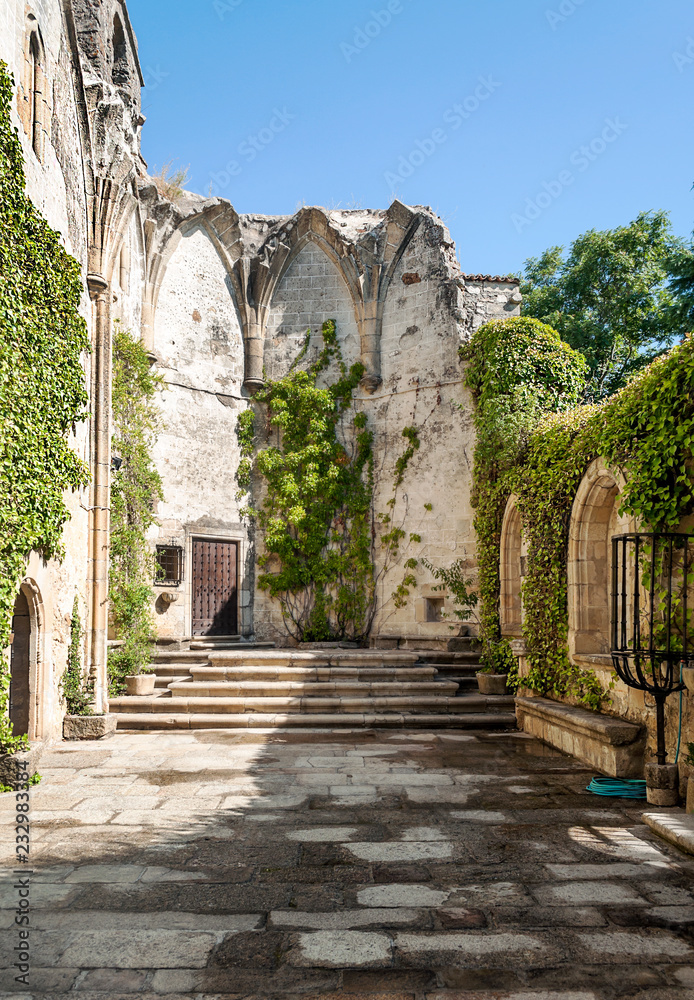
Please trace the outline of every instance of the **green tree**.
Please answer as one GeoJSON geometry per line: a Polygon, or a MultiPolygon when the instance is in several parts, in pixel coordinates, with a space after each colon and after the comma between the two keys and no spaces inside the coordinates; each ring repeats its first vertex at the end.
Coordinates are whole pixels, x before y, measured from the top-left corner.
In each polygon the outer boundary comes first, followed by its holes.
{"type": "Polygon", "coordinates": [[[642,213],[628,225],[605,231],[589,230],[571,244],[566,255],[562,246],[549,247],[540,257],[527,260],[521,288],[524,298],[523,315],[540,319],[555,328],[563,339],[585,356],[591,372],[585,399],[595,401],[610,395],[672,344],[684,330],[677,292],[670,278],[688,263],[691,269],[691,253],[672,232],[669,217],[665,212],[642,213]]]}
{"type": "Polygon", "coordinates": [[[689,333],[694,332],[694,233],[692,241],[682,254],[678,256],[671,273],[671,288],[675,296],[674,311],[674,320],[681,328],[689,333]]]}
{"type": "Polygon", "coordinates": [[[153,371],[145,348],[128,332],[116,326],[113,341],[113,376],[112,405],[114,432],[112,440],[113,455],[120,459],[120,467],[113,475],[111,494],[111,528],[109,586],[110,616],[117,636],[124,643],[109,653],[109,686],[112,694],[122,693],[124,676],[145,671],[150,660],[150,644],[154,633],[151,613],[152,585],[155,570],[154,558],[147,540],[147,530],[156,523],[155,504],[163,498],[161,480],[152,460],[151,453],[159,421],[159,413],[154,397],[164,382],[153,371]]]}
{"type": "Polygon", "coordinates": [[[240,415],[238,432],[243,458],[237,479],[243,490],[250,488],[252,468],[262,479],[264,500],[257,511],[247,507],[246,512],[256,517],[263,534],[265,552],[259,559],[258,586],[279,601],[287,631],[299,640],[362,639],[368,634],[374,614],[375,585],[372,561],[372,506],[373,484],[372,433],[366,428],[366,415],[353,411],[353,394],[365,369],[359,362],[348,369],[341,356],[334,320],[322,324],[323,348],[316,362],[306,370],[296,370],[296,360],[287,376],[271,382],[256,395],[256,402],[266,407],[265,427],[277,429],[277,443],[258,449],[254,462],[254,422],[251,410],[240,415]],[[325,377],[332,361],[339,370],[339,377],[323,388],[317,384],[321,374],[325,377]]]}

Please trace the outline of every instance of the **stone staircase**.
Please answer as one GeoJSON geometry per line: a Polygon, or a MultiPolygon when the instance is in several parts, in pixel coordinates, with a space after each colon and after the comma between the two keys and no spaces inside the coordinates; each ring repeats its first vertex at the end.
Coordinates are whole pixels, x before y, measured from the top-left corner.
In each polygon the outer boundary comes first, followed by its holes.
{"type": "Polygon", "coordinates": [[[109,702],[119,729],[271,728],[276,727],[404,727],[507,728],[515,726],[514,701],[511,696],[486,697],[478,694],[475,676],[479,657],[473,652],[415,651],[326,648],[307,652],[291,649],[258,648],[210,643],[192,643],[190,651],[157,651],[152,661],[156,672],[155,693],[152,697],[118,697],[109,702]]]}

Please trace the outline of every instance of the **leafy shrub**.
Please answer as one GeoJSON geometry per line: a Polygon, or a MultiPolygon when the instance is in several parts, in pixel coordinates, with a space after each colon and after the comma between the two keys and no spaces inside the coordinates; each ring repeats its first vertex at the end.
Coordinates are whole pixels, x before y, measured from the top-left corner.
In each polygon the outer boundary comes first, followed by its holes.
{"type": "Polygon", "coordinates": [[[82,663],[82,644],[83,632],[79,609],[78,597],[75,595],[71,621],[71,638],[68,653],[67,667],[60,681],[60,689],[66,703],[68,714],[82,716],[88,716],[93,715],[94,682],[93,678],[84,678],[82,663]]]}
{"type": "Polygon", "coordinates": [[[155,558],[147,540],[147,530],[156,523],[155,505],[163,496],[160,476],[153,464],[151,455],[159,420],[159,412],[153,399],[163,383],[161,378],[152,372],[150,360],[143,346],[128,332],[116,326],[113,343],[113,387],[112,398],[114,433],[112,443],[112,451],[121,461],[120,468],[113,473],[111,495],[111,556],[109,581],[110,617],[116,636],[123,644],[109,651],[109,686],[111,694],[123,693],[125,676],[148,671],[154,631],[151,609],[155,568],[155,558]]]}

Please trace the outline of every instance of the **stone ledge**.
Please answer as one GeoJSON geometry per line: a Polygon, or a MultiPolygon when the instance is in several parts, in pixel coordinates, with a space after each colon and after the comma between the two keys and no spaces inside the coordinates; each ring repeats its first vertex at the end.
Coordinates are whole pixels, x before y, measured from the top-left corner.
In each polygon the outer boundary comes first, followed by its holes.
{"type": "Polygon", "coordinates": [[[642,727],[626,721],[542,698],[516,697],[516,711],[519,728],[547,743],[613,777],[642,777],[644,768],[645,731],[642,727]]]}
{"type": "Polygon", "coordinates": [[[694,815],[689,815],[679,808],[668,812],[646,813],[642,814],[642,821],[658,836],[688,853],[694,855],[694,815]]]}

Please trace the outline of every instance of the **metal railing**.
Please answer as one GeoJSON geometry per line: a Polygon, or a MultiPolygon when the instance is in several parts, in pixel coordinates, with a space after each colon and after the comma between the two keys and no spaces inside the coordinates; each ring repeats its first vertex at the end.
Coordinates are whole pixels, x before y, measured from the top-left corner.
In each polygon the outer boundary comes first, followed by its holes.
{"type": "Polygon", "coordinates": [[[694,632],[692,616],[694,609],[694,537],[685,533],[643,533],[621,534],[612,538],[611,653],[616,672],[624,683],[653,697],[656,705],[657,743],[656,757],[659,764],[666,764],[664,705],[670,694],[683,689],[680,668],[694,661],[694,632]]]}

